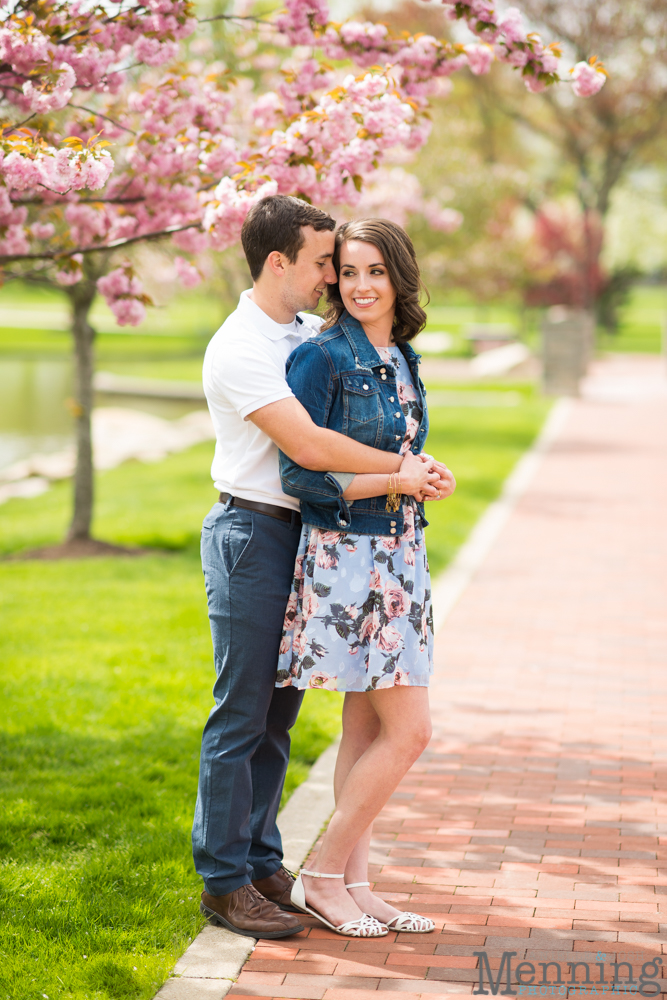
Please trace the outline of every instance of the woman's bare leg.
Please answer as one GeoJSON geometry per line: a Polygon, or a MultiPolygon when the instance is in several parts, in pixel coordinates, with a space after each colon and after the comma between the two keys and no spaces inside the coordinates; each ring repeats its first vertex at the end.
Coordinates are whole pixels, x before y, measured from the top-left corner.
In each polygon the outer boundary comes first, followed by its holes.
{"type": "MultiPolygon", "coordinates": [[[[330,873],[346,873],[349,860],[355,847],[362,837],[368,838],[373,821],[406,773],[428,744],[431,732],[427,687],[396,687],[346,696],[344,719],[347,724],[347,734],[342,741],[336,770],[337,804],[316,860],[310,866],[312,870],[330,873]]],[[[349,920],[358,919],[363,912],[344,887],[343,880],[314,879],[304,876],[307,901],[336,925],[349,920]]]]}

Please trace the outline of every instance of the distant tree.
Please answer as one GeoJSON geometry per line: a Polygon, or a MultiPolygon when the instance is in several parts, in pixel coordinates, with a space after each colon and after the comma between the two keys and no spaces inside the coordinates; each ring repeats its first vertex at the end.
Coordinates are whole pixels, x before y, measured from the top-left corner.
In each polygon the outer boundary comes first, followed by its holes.
{"type": "MultiPolygon", "coordinates": [[[[599,321],[613,326],[618,303],[636,275],[631,267],[607,274],[602,264],[605,228],[615,190],[637,167],[662,161],[667,129],[667,19],[664,0],[632,0],[622,3],[612,0],[526,0],[521,9],[537,28],[554,34],[560,39],[568,56],[575,61],[595,52],[610,72],[607,86],[586,102],[574,102],[567,90],[545,92],[535,101],[520,101],[506,84],[493,90],[494,106],[548,145],[551,152],[540,159],[541,184],[533,183],[524,202],[535,212],[537,258],[549,242],[558,251],[559,265],[544,287],[544,301],[552,300],[558,289],[568,303],[598,310],[599,321]],[[559,221],[552,201],[555,194],[573,193],[579,207],[579,218],[575,218],[570,208],[562,206],[559,221]]],[[[479,86],[478,91],[488,108],[489,90],[479,86]]],[[[539,288],[530,281],[532,300],[539,299],[539,288]]]]}

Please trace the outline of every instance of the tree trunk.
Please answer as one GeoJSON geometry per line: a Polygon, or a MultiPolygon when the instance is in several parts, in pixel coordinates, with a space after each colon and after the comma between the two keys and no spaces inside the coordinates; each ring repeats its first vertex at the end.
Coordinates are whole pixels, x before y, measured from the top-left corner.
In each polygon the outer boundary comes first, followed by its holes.
{"type": "Polygon", "coordinates": [[[94,347],[95,332],[88,321],[89,312],[96,294],[96,281],[91,277],[87,276],[68,290],[72,306],[72,329],[75,353],[75,386],[74,409],[76,433],[76,466],[74,478],[74,503],[72,519],[67,537],[68,541],[89,539],[93,511],[94,481],[91,423],[93,399],[94,347]]]}

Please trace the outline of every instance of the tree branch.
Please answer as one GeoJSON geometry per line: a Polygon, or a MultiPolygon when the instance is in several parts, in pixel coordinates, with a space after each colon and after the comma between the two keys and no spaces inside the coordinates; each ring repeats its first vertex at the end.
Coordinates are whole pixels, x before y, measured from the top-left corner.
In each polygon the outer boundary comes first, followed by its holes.
{"type": "Polygon", "coordinates": [[[242,16],[238,15],[222,14],[207,18],[198,19],[198,24],[222,20],[229,20],[252,21],[259,23],[273,24],[274,23],[265,18],[249,15],[242,16]]]}
{"type": "Polygon", "coordinates": [[[36,112],[33,112],[29,117],[20,122],[13,125],[5,126],[1,131],[2,138],[3,137],[10,135],[13,131],[17,130],[31,120],[35,116],[36,112]]]}
{"type": "Polygon", "coordinates": [[[105,114],[83,106],[75,105],[70,102],[67,106],[75,109],[84,111],[110,122],[115,126],[136,136],[136,131],[119,123],[109,116],[105,114]]]}
{"type": "Polygon", "coordinates": [[[168,227],[160,231],[119,239],[103,245],[83,247],[77,247],[69,250],[46,253],[28,254],[0,255],[0,264],[24,260],[50,260],[55,261],[81,254],[87,254],[114,250],[135,243],[157,239],[193,228],[202,228],[198,221],[184,225],[168,227]]]}

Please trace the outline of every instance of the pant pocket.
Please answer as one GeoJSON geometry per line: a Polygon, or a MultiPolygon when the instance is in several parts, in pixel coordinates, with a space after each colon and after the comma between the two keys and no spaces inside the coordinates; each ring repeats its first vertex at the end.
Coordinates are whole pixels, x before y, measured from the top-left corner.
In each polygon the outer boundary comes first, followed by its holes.
{"type": "Polygon", "coordinates": [[[251,543],[253,535],[253,518],[250,512],[235,508],[222,538],[221,553],[222,559],[228,574],[231,576],[238,568],[251,543]]]}

